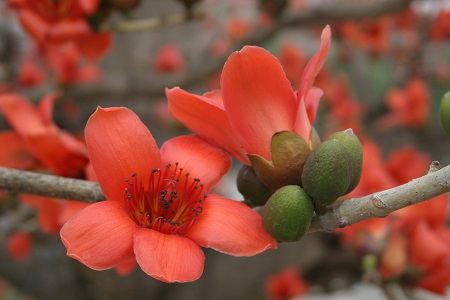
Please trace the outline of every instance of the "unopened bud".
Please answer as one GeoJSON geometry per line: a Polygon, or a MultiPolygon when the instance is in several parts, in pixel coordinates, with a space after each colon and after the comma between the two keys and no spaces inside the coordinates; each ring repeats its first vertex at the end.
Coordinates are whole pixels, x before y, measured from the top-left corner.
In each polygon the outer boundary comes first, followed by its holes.
{"type": "Polygon", "coordinates": [[[309,229],[314,211],[312,200],[300,186],[293,185],[289,185],[281,188],[274,193],[269,199],[263,208],[262,215],[263,226],[271,236],[279,241],[290,242],[300,240],[306,233],[309,229]]]}
{"type": "Polygon", "coordinates": [[[252,207],[262,206],[266,203],[269,198],[273,193],[271,189],[266,186],[259,178],[251,166],[243,165],[239,171],[237,178],[237,187],[239,191],[244,197],[246,204],[252,207]]]}
{"type": "Polygon", "coordinates": [[[349,188],[352,175],[350,161],[350,156],[346,148],[342,142],[336,139],[331,139],[323,142],[313,150],[306,163],[303,170],[302,179],[303,188],[314,200],[315,206],[325,206],[331,204],[340,196],[344,195],[349,188]]]}
{"type": "Polygon", "coordinates": [[[341,141],[349,153],[349,157],[351,169],[351,177],[350,184],[345,194],[350,193],[358,184],[360,180],[362,170],[363,160],[363,156],[362,147],[360,141],[351,128],[344,131],[337,132],[331,135],[327,140],[334,139],[341,141]]]}

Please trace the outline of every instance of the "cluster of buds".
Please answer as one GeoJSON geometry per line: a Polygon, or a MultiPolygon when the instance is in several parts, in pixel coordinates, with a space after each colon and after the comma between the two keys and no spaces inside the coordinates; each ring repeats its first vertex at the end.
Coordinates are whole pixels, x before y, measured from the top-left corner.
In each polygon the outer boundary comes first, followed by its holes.
{"type": "Polygon", "coordinates": [[[272,137],[271,146],[271,162],[261,156],[254,154],[248,155],[253,166],[243,166],[238,177],[238,189],[243,195],[247,204],[254,206],[264,206],[262,213],[263,225],[270,235],[280,241],[296,241],[301,239],[307,232],[314,214],[323,214],[329,205],[333,204],[338,198],[352,191],[359,183],[362,167],[362,148],[359,140],[351,129],[332,134],[322,143],[317,133],[313,128],[310,134],[310,142],[308,143],[301,137],[295,133],[286,131],[278,132],[272,137]]]}

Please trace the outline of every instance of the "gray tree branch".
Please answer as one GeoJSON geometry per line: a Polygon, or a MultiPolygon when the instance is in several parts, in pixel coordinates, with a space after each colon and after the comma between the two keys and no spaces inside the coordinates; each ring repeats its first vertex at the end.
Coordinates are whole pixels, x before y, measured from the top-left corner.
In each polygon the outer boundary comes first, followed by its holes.
{"type": "MultiPolygon", "coordinates": [[[[396,187],[359,198],[348,199],[331,207],[325,214],[314,217],[310,231],[332,231],[362,221],[374,218],[385,217],[395,211],[408,206],[425,201],[439,195],[450,192],[450,165],[443,168],[427,174],[422,177],[414,179],[407,183],[396,187]]],[[[11,192],[32,194],[49,197],[74,200],[91,203],[106,200],[98,183],[83,180],[67,178],[44,174],[16,170],[0,167],[0,188],[11,192]]],[[[436,170],[438,163],[434,162],[432,166],[436,170]]]]}

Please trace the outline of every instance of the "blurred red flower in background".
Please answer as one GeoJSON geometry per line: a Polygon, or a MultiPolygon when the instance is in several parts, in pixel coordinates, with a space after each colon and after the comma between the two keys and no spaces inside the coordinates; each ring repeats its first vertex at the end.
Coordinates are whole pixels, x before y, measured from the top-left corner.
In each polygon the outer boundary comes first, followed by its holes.
{"type": "Polygon", "coordinates": [[[95,33],[90,27],[87,21],[87,17],[95,13],[99,4],[99,0],[63,0],[59,1],[43,0],[9,0],[8,5],[17,10],[20,23],[30,36],[35,40],[38,45],[61,44],[68,42],[73,42],[85,58],[95,60],[104,55],[109,48],[111,43],[111,35],[107,33],[95,33]]]}
{"type": "Polygon", "coordinates": [[[7,241],[7,249],[9,254],[13,259],[18,260],[24,260],[30,256],[32,249],[32,238],[30,234],[25,232],[16,232],[9,235],[7,241]]]}
{"type": "Polygon", "coordinates": [[[299,296],[304,295],[308,293],[309,287],[302,277],[299,271],[293,267],[289,267],[282,270],[282,271],[267,278],[265,282],[268,299],[273,300],[285,300],[292,299],[299,296]]]}
{"type": "Polygon", "coordinates": [[[426,84],[422,79],[416,78],[411,78],[404,89],[395,88],[388,91],[386,97],[387,105],[391,111],[391,112],[379,119],[378,124],[381,129],[386,129],[395,126],[419,127],[425,124],[429,114],[431,102],[430,95],[426,84]]]}
{"type": "Polygon", "coordinates": [[[437,41],[445,41],[449,36],[450,38],[450,10],[444,10],[444,9],[439,11],[437,15],[431,24],[429,34],[431,39],[437,41]]]}
{"type": "Polygon", "coordinates": [[[154,68],[156,72],[161,73],[175,73],[183,71],[185,67],[185,63],[184,59],[180,50],[176,45],[172,44],[166,44],[159,49],[154,59],[154,68]]]}
{"type": "MultiPolygon", "coordinates": [[[[6,146],[1,148],[0,155],[0,165],[8,167],[44,172],[51,172],[56,175],[77,178],[84,178],[88,160],[86,145],[67,132],[58,128],[52,119],[53,105],[58,93],[50,93],[43,98],[37,107],[33,105],[24,98],[15,94],[0,94],[0,111],[14,130],[0,132],[0,139],[6,146]]],[[[50,233],[57,233],[67,219],[71,217],[74,213],[88,205],[87,203],[30,195],[21,194],[20,198],[24,203],[38,210],[38,222],[44,231],[50,233]]]]}

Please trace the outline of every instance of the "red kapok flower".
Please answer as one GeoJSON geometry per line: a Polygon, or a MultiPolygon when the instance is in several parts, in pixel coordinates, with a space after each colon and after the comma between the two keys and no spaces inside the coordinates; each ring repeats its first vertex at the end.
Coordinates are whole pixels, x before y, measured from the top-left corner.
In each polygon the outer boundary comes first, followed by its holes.
{"type": "Polygon", "coordinates": [[[10,235],[7,240],[7,249],[10,256],[19,261],[26,259],[30,255],[32,248],[32,239],[29,233],[23,232],[17,232],[10,235]]]}
{"type": "Polygon", "coordinates": [[[133,112],[125,108],[99,109],[91,116],[86,126],[86,139],[92,164],[107,201],[92,204],[77,214],[65,224],[61,231],[61,238],[68,251],[68,256],[76,259],[95,270],[107,269],[130,260],[135,259],[145,273],[163,282],[184,282],[196,280],[201,276],[204,264],[204,255],[200,246],[212,248],[224,253],[237,256],[252,256],[277,245],[263,228],[260,215],[242,203],[208,193],[232,165],[228,155],[194,136],[181,136],[165,142],[160,150],[146,127],[133,112]]]}
{"type": "Polygon", "coordinates": [[[290,267],[285,269],[281,272],[277,274],[273,275],[266,280],[266,289],[270,300],[285,300],[308,293],[309,287],[302,277],[298,270],[292,267],[290,267]]]}
{"type": "Polygon", "coordinates": [[[43,165],[59,176],[72,177],[78,177],[86,165],[88,161],[85,145],[79,141],[69,133],[58,128],[52,119],[53,103],[57,95],[56,93],[50,93],[43,98],[38,107],[35,107],[24,98],[19,95],[13,94],[4,94],[0,95],[0,111],[23,143],[26,149],[43,165]]]}
{"type": "Polygon", "coordinates": [[[242,162],[250,164],[246,154],[257,154],[270,161],[270,144],[273,134],[284,130],[297,133],[307,141],[310,141],[310,133],[322,91],[312,86],[314,79],[321,68],[327,55],[330,45],[331,32],[328,25],[322,32],[322,43],[319,50],[308,63],[304,70],[297,94],[293,89],[282,68],[281,64],[274,56],[264,49],[254,46],[247,46],[231,55],[223,68],[221,82],[221,91],[214,91],[201,96],[191,94],[179,88],[167,89],[166,93],[169,103],[169,108],[174,117],[212,145],[225,149],[242,162]]]}
{"type": "Polygon", "coordinates": [[[386,96],[387,104],[391,111],[390,113],[380,119],[379,124],[381,128],[387,128],[400,125],[412,127],[420,127],[426,122],[430,109],[430,105],[431,101],[429,92],[425,82],[422,79],[414,78],[409,80],[409,81],[404,89],[390,89],[386,96]]]}
{"type": "Polygon", "coordinates": [[[157,53],[155,58],[154,65],[154,69],[159,73],[174,72],[174,73],[183,71],[185,67],[185,64],[183,56],[180,50],[176,45],[172,44],[167,44],[160,48],[157,53]]]}
{"type": "Polygon", "coordinates": [[[99,5],[100,0],[62,0],[58,1],[42,0],[9,0],[9,6],[17,10],[20,23],[27,32],[39,45],[54,44],[62,44],[70,41],[74,43],[85,57],[91,60],[96,60],[106,53],[110,46],[111,42],[111,35],[108,33],[94,33],[87,22],[87,17],[93,15],[96,11],[99,5]]]}

